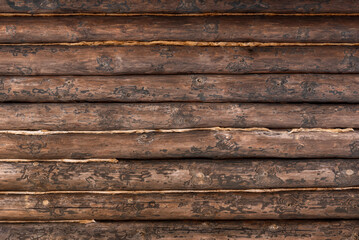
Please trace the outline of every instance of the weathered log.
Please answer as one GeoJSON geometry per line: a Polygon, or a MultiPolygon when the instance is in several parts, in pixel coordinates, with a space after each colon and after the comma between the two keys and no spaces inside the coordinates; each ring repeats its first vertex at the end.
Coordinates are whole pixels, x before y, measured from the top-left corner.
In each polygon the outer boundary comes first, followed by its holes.
{"type": "Polygon", "coordinates": [[[87,158],[108,158],[141,159],[186,158],[231,158],[254,157],[301,158],[359,158],[359,131],[329,129],[289,131],[285,130],[278,131],[250,129],[214,130],[190,130],[151,131],[121,132],[112,131],[106,132],[46,132],[2,131],[0,135],[0,158],[27,159],[47,159],[70,158],[80,159],[87,158]]]}
{"type": "Polygon", "coordinates": [[[54,104],[48,103],[46,104],[0,104],[0,130],[37,130],[41,129],[50,130],[85,130],[83,131],[150,129],[168,129],[222,127],[244,128],[249,127],[284,128],[294,128],[303,127],[312,128],[316,127],[327,128],[359,128],[359,122],[355,120],[359,118],[359,105],[345,104],[337,105],[319,104],[264,104],[204,103],[152,103],[146,104],[100,103],[54,104]]]}
{"type": "Polygon", "coordinates": [[[200,17],[159,17],[154,16],[138,17],[92,17],[80,16],[82,17],[46,17],[42,18],[36,17],[0,17],[0,29],[3,29],[0,39],[0,43],[39,43],[93,41],[105,41],[109,40],[122,41],[156,41],[161,40],[184,41],[202,41],[277,42],[324,42],[331,43],[350,42],[354,43],[359,42],[359,21],[359,17],[332,16],[328,17],[268,16],[234,16],[200,17]]]}
{"type": "Polygon", "coordinates": [[[134,221],[84,223],[0,223],[0,239],[35,239],[40,240],[59,239],[75,239],[79,240],[98,239],[124,239],[131,240],[146,239],[150,240],[163,239],[171,240],[180,239],[190,239],[194,240],[211,239],[243,240],[250,239],[271,239],[284,240],[288,239],[295,240],[311,239],[320,240],[342,240],[355,239],[359,233],[359,221],[355,220],[330,221],[288,220],[283,221],[279,220],[275,221],[177,221],[136,222],[134,221]]]}
{"type": "Polygon", "coordinates": [[[291,188],[318,188],[329,187],[342,188],[359,186],[359,164],[357,159],[290,160],[286,159],[282,160],[277,159],[269,160],[248,160],[244,159],[238,160],[189,160],[185,160],[151,161],[144,161],[120,160],[116,163],[108,162],[91,162],[81,163],[81,159],[77,162],[0,162],[0,190],[5,191],[109,191],[132,190],[168,190],[231,189],[291,188]]]}
{"type": "Polygon", "coordinates": [[[359,8],[355,0],[307,0],[295,1],[265,0],[255,1],[251,0],[237,1],[226,0],[222,1],[210,0],[199,1],[191,0],[170,0],[158,2],[137,0],[129,0],[122,2],[115,0],[105,0],[99,1],[95,0],[77,1],[59,0],[55,1],[35,0],[18,1],[14,0],[0,0],[0,12],[11,13],[103,13],[184,13],[223,12],[246,13],[251,12],[274,13],[359,13],[359,8]]]}
{"type": "Polygon", "coordinates": [[[296,73],[359,73],[359,46],[309,46],[263,47],[205,47],[183,46],[166,46],[160,45],[150,46],[43,46],[0,46],[0,75],[105,75],[128,74],[164,74],[197,73],[224,73],[228,74],[255,73],[283,73],[287,72],[296,73]]]}
{"type": "Polygon", "coordinates": [[[341,191],[297,191],[253,193],[243,192],[213,192],[199,193],[191,192],[167,193],[163,192],[135,193],[116,193],[110,192],[106,194],[100,193],[60,193],[32,194],[10,193],[0,194],[0,220],[85,220],[89,219],[102,220],[228,220],[253,219],[357,219],[359,215],[359,190],[343,190],[341,191]]]}
{"type": "Polygon", "coordinates": [[[56,76],[51,77],[29,76],[25,77],[17,76],[0,77],[0,102],[69,102],[73,101],[104,102],[171,102],[176,101],[187,102],[336,102],[359,103],[359,75],[353,74],[340,75],[336,74],[251,74],[249,75],[154,75],[140,76],[136,75],[126,76],[66,76],[62,77],[56,76]]]}

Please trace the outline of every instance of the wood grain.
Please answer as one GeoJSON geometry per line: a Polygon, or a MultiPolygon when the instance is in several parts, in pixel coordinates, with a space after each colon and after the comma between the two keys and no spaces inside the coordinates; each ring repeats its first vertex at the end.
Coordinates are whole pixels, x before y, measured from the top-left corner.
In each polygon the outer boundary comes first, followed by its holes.
{"type": "Polygon", "coordinates": [[[359,118],[359,105],[348,104],[335,105],[331,104],[260,104],[208,103],[159,103],[137,104],[110,103],[42,104],[15,104],[0,104],[0,130],[36,130],[40,129],[53,130],[85,131],[148,129],[169,129],[218,127],[229,127],[240,128],[255,127],[278,128],[294,128],[303,127],[312,128],[316,127],[327,128],[359,128],[359,122],[355,120],[359,118]]]}
{"type": "Polygon", "coordinates": [[[359,73],[359,46],[328,46],[272,47],[204,47],[182,46],[67,46],[7,46],[0,46],[0,75],[107,75],[130,74],[161,74],[218,73],[233,74],[256,73],[359,73]]]}
{"type": "Polygon", "coordinates": [[[150,240],[161,239],[171,240],[180,239],[191,239],[195,240],[210,239],[244,240],[249,239],[271,239],[286,240],[284,239],[299,240],[307,239],[316,240],[340,240],[355,239],[359,233],[359,223],[357,220],[343,221],[319,221],[297,220],[287,220],[283,221],[177,221],[136,222],[132,221],[127,222],[123,221],[119,222],[99,222],[86,224],[74,223],[34,223],[0,224],[0,237],[3,239],[24,239],[28,238],[41,240],[66,239],[90,240],[99,239],[126,239],[131,240],[146,239],[150,240]]]}
{"type": "Polygon", "coordinates": [[[39,43],[93,41],[106,41],[110,40],[121,41],[152,41],[161,40],[184,41],[194,41],[265,42],[329,42],[333,43],[350,42],[354,43],[359,41],[359,17],[332,16],[328,17],[316,16],[307,17],[289,16],[225,16],[203,17],[166,17],[146,16],[120,17],[83,16],[79,17],[4,17],[0,18],[0,43],[39,43]]]}
{"type": "Polygon", "coordinates": [[[117,76],[25,76],[0,76],[0,102],[69,102],[76,101],[99,102],[173,102],[177,101],[184,102],[285,102],[354,103],[359,103],[359,76],[355,74],[251,74],[247,75],[139,75],[117,76]]]}
{"type": "Polygon", "coordinates": [[[354,0],[320,0],[316,1],[310,0],[293,1],[265,0],[256,1],[250,0],[239,1],[224,0],[226,1],[206,0],[202,1],[188,0],[170,0],[158,2],[137,0],[129,0],[122,2],[114,0],[107,0],[99,1],[95,0],[77,1],[59,0],[55,1],[35,0],[20,1],[10,0],[0,0],[0,12],[13,13],[81,13],[148,13],[191,13],[214,12],[231,12],[246,13],[250,12],[279,13],[359,13],[359,8],[354,0]]]}
{"type": "Polygon", "coordinates": [[[98,193],[36,194],[0,194],[0,220],[85,220],[89,219],[102,220],[229,220],[254,219],[357,219],[359,215],[359,190],[344,190],[342,191],[298,191],[259,193],[236,193],[232,192],[224,193],[169,193],[105,194],[98,193]]]}
{"type": "Polygon", "coordinates": [[[143,160],[120,160],[116,163],[102,162],[73,163],[59,162],[0,162],[0,190],[5,191],[110,191],[133,190],[171,190],[249,189],[278,188],[295,188],[354,187],[359,185],[358,159],[337,159],[305,160],[273,159],[267,160],[249,159],[227,160],[182,159],[180,160],[153,160],[149,161],[143,160]]]}
{"type": "Polygon", "coordinates": [[[237,130],[192,130],[176,132],[163,132],[153,131],[142,133],[90,132],[85,133],[29,132],[0,132],[0,158],[6,159],[10,157],[16,159],[47,159],[70,158],[80,159],[87,158],[112,158],[135,159],[194,158],[227,158],[260,157],[295,158],[359,158],[359,131],[341,132],[334,130],[327,131],[323,130],[310,132],[306,131],[292,132],[285,130],[278,131],[260,130],[237,130]]]}

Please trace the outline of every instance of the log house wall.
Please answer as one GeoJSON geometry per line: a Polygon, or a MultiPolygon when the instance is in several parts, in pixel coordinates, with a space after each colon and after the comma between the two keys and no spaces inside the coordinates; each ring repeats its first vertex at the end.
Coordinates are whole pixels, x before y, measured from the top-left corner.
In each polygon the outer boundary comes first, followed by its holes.
{"type": "Polygon", "coordinates": [[[359,121],[359,6],[355,0],[306,0],[294,1],[272,0],[241,1],[223,0],[168,0],[160,1],[126,0],[81,1],[59,0],[0,0],[0,239],[268,239],[359,239],[359,121]]]}

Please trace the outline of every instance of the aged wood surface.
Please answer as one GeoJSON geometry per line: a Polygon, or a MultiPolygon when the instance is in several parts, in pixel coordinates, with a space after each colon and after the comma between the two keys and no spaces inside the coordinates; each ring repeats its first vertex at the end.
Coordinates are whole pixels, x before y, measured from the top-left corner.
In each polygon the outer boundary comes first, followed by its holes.
{"type": "Polygon", "coordinates": [[[85,220],[89,219],[102,220],[229,220],[254,219],[357,219],[359,215],[359,190],[343,190],[341,191],[297,191],[256,193],[240,192],[215,192],[199,193],[191,192],[169,193],[116,193],[103,194],[99,193],[74,193],[34,194],[0,194],[0,220],[85,220]]]}
{"type": "Polygon", "coordinates": [[[328,102],[336,102],[359,103],[359,75],[355,74],[251,74],[247,75],[140,75],[118,76],[26,76],[0,76],[0,101],[5,102],[69,102],[73,101],[106,102],[171,102],[175,101],[186,102],[328,102]]]}
{"type": "Polygon", "coordinates": [[[264,47],[204,47],[182,46],[165,46],[161,45],[151,46],[44,46],[6,46],[0,46],[0,74],[5,75],[105,75],[128,74],[169,74],[192,73],[221,73],[230,74],[253,73],[283,73],[287,72],[296,73],[359,73],[359,46],[308,46],[264,47]]]}
{"type": "Polygon", "coordinates": [[[296,128],[301,127],[312,128],[316,127],[327,128],[359,128],[359,104],[287,104],[259,103],[255,104],[223,103],[110,103],[81,103],[69,104],[65,103],[59,104],[19,104],[0,104],[0,130],[36,130],[40,129],[49,130],[121,130],[144,129],[169,129],[219,127],[233,127],[238,128],[255,127],[278,128],[296,128]]]}
{"type": "Polygon", "coordinates": [[[203,189],[250,189],[273,188],[297,188],[354,187],[359,185],[359,163],[357,159],[331,159],[311,160],[301,159],[297,160],[291,159],[275,159],[265,160],[251,159],[229,160],[181,159],[183,160],[156,160],[146,161],[120,160],[116,163],[106,162],[69,163],[63,162],[0,162],[0,190],[5,191],[99,191],[142,190],[169,190],[173,189],[180,190],[203,189]]]}
{"type": "Polygon", "coordinates": [[[246,13],[250,12],[277,13],[359,13],[359,8],[355,0],[316,0],[287,1],[277,0],[248,0],[240,1],[226,0],[222,1],[210,0],[199,1],[193,0],[169,0],[158,2],[153,1],[131,0],[124,1],[110,0],[97,1],[97,0],[76,1],[62,0],[51,1],[43,0],[28,0],[24,1],[8,0],[0,0],[0,12],[11,13],[99,13],[97,12],[106,13],[192,13],[215,12],[229,12],[246,13]]]}
{"type": "Polygon", "coordinates": [[[0,136],[0,158],[13,158],[46,159],[69,158],[81,159],[86,158],[158,159],[169,158],[223,158],[256,157],[299,158],[357,158],[359,154],[359,131],[324,130],[303,131],[275,130],[277,131],[248,129],[229,130],[181,130],[173,132],[161,132],[157,131],[141,132],[90,132],[71,133],[65,132],[45,132],[1,131],[0,136]]]}
{"type": "Polygon", "coordinates": [[[284,221],[278,220],[276,221],[175,221],[137,222],[133,221],[125,222],[100,222],[84,224],[78,223],[34,223],[0,224],[0,238],[5,239],[36,239],[40,240],[67,239],[89,240],[100,239],[124,239],[133,240],[146,239],[150,240],[163,239],[169,240],[184,239],[191,239],[195,240],[212,239],[242,240],[251,239],[273,239],[284,240],[288,239],[295,240],[309,239],[314,240],[341,240],[356,239],[359,234],[359,222],[356,220],[329,221],[287,220],[284,221]]]}
{"type": "Polygon", "coordinates": [[[80,17],[16,17],[12,18],[6,17],[0,18],[0,43],[36,43],[59,42],[98,41],[114,40],[119,41],[151,41],[162,40],[195,41],[205,41],[274,42],[332,42],[336,43],[343,42],[359,42],[359,17],[353,17],[333,16],[327,17],[267,16],[228,16],[206,17],[159,17],[154,16],[138,17],[106,17],[82,16],[80,17]]]}

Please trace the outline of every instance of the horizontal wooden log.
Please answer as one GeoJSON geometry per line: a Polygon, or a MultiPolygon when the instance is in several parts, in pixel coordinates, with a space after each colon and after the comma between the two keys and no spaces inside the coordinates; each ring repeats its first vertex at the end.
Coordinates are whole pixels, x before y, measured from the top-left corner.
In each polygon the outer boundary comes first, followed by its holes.
{"type": "Polygon", "coordinates": [[[187,102],[328,102],[336,102],[359,103],[359,75],[353,74],[252,74],[248,75],[151,75],[143,76],[139,75],[123,76],[55,76],[51,77],[45,76],[24,77],[16,76],[0,77],[0,102],[69,102],[73,101],[104,102],[171,102],[176,101],[187,102]]]}
{"type": "Polygon", "coordinates": [[[82,130],[86,131],[91,130],[99,131],[104,130],[160,129],[206,128],[215,126],[240,128],[255,127],[278,128],[294,128],[303,127],[312,128],[316,127],[327,128],[359,128],[359,122],[355,120],[359,118],[359,105],[345,104],[338,105],[320,104],[263,104],[259,103],[253,104],[215,103],[154,103],[144,104],[100,103],[54,104],[49,103],[45,104],[0,104],[0,130],[37,130],[41,129],[50,130],[82,130]]]}
{"type": "Polygon", "coordinates": [[[136,132],[89,132],[81,133],[71,132],[47,132],[1,131],[0,136],[0,158],[25,159],[47,159],[70,158],[80,159],[87,158],[159,159],[168,158],[231,158],[254,157],[301,158],[359,158],[359,131],[322,130],[314,131],[277,131],[246,129],[233,129],[231,130],[183,130],[166,132],[160,131],[136,132]]]}
{"type": "Polygon", "coordinates": [[[272,239],[283,240],[287,239],[296,240],[310,239],[321,240],[340,240],[355,239],[359,231],[359,221],[355,220],[327,221],[290,220],[282,221],[275,221],[173,221],[139,222],[131,221],[127,222],[123,221],[119,222],[100,222],[84,224],[80,223],[26,223],[0,224],[0,238],[5,239],[36,239],[40,240],[57,239],[76,239],[80,240],[97,239],[121,239],[136,240],[141,239],[145,236],[148,240],[163,239],[173,240],[178,239],[191,239],[195,240],[208,239],[246,240],[247,239],[272,239]]]}
{"type": "Polygon", "coordinates": [[[182,46],[166,46],[160,45],[152,46],[43,46],[0,46],[0,75],[105,75],[128,74],[165,74],[198,73],[224,73],[228,74],[255,73],[283,73],[287,72],[296,73],[359,73],[359,46],[307,46],[265,47],[204,47],[182,46]]]}
{"type": "Polygon", "coordinates": [[[290,188],[355,187],[359,185],[359,164],[357,159],[290,160],[286,159],[282,160],[202,160],[141,161],[120,160],[116,163],[106,162],[88,162],[84,163],[78,162],[0,162],[0,190],[5,191],[110,191],[133,190],[171,190],[232,189],[290,188]]]}
{"type": "Polygon", "coordinates": [[[312,0],[290,1],[266,0],[256,1],[250,0],[246,0],[238,2],[229,0],[220,1],[212,0],[199,1],[189,0],[176,0],[156,2],[137,0],[130,0],[123,2],[119,2],[116,0],[107,0],[99,1],[95,0],[77,1],[59,0],[55,1],[35,0],[20,1],[12,0],[0,0],[0,12],[11,13],[100,13],[191,13],[216,12],[230,12],[245,13],[249,12],[280,13],[359,13],[359,8],[354,0],[322,0],[316,1],[312,0]]]}
{"type": "Polygon", "coordinates": [[[329,42],[333,43],[346,42],[359,42],[359,17],[332,16],[328,17],[268,16],[228,16],[206,17],[162,17],[154,16],[140,17],[136,16],[132,17],[90,17],[82,16],[80,17],[4,17],[0,18],[0,43],[39,43],[93,41],[105,41],[109,40],[122,41],[154,41],[161,40],[184,41],[202,41],[277,42],[329,42]]]}
{"type": "Polygon", "coordinates": [[[343,190],[341,191],[299,191],[256,193],[240,192],[231,192],[183,193],[151,193],[121,194],[111,193],[107,194],[95,193],[75,193],[35,194],[0,194],[0,220],[85,220],[89,219],[102,220],[228,220],[253,219],[357,219],[359,215],[359,190],[343,190]]]}

